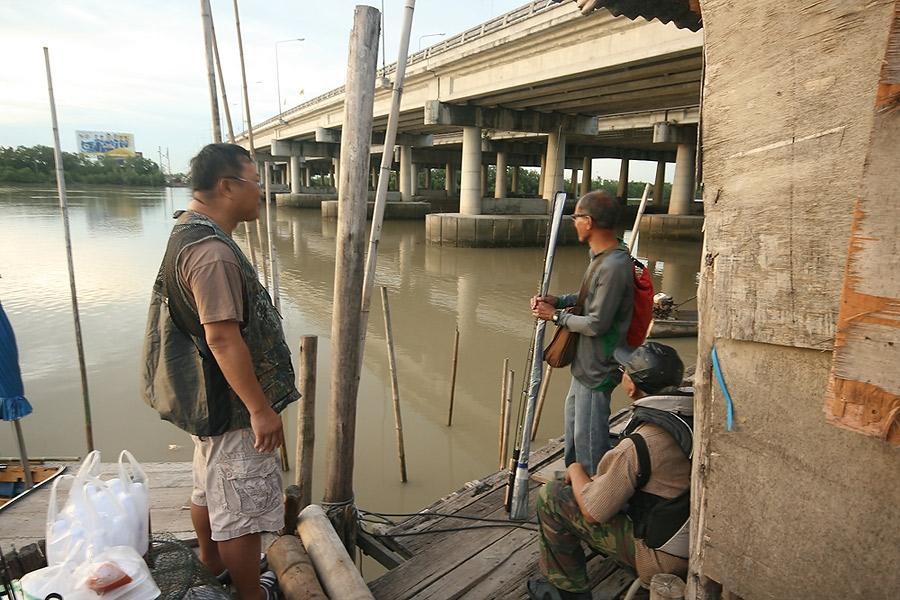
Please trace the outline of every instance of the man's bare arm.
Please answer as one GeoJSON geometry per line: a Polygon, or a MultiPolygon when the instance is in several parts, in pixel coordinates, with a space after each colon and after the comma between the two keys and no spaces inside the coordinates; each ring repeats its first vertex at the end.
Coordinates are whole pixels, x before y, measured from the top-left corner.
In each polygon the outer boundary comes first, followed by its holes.
{"type": "Polygon", "coordinates": [[[261,452],[272,452],[283,442],[283,432],[281,420],[266,398],[255,374],[249,350],[240,333],[239,323],[233,321],[222,321],[204,324],[205,338],[226,380],[244,404],[251,416],[251,426],[255,436],[255,448],[261,452]]]}

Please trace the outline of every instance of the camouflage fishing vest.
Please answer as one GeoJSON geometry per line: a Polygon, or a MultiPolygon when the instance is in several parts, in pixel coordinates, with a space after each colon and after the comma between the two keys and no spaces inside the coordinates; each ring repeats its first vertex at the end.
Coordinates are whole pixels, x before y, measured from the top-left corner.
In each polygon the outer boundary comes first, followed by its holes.
{"type": "Polygon", "coordinates": [[[175,214],[178,220],[171,233],[164,258],[153,288],[144,345],[142,393],[145,402],[160,413],[161,418],[194,435],[211,436],[250,426],[250,416],[244,405],[227,383],[207,344],[199,317],[179,279],[177,265],[180,254],[187,247],[211,238],[219,239],[231,248],[241,266],[244,298],[244,314],[240,330],[249,350],[256,376],[273,409],[278,413],[300,396],[294,385],[294,375],[289,349],[285,342],[280,315],[274,307],[267,291],[259,282],[257,273],[236,243],[214,222],[202,214],[187,211],[175,214]]]}

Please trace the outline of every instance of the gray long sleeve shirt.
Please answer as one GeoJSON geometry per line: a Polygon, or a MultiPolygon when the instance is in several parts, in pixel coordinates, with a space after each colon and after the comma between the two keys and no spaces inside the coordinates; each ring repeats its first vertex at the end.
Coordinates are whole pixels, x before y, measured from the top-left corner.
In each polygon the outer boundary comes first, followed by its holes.
{"type": "MultiPolygon", "coordinates": [[[[615,348],[626,345],[626,335],[632,319],[634,286],[634,266],[626,247],[620,243],[619,247],[606,250],[598,254],[590,253],[591,262],[585,274],[587,278],[594,260],[602,261],[589,283],[582,316],[563,313],[558,324],[578,334],[575,358],[571,367],[572,375],[582,383],[592,389],[612,390],[621,380],[617,362],[611,357],[615,348]]],[[[577,300],[577,294],[569,294],[558,297],[557,308],[574,306],[577,300]]]]}

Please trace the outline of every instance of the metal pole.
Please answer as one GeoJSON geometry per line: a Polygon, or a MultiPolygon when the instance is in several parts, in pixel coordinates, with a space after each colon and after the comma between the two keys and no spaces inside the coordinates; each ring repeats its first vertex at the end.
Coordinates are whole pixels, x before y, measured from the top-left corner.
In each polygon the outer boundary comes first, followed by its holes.
{"type": "Polygon", "coordinates": [[[386,336],[386,340],[391,378],[392,400],[395,419],[395,425],[402,482],[407,483],[407,473],[405,455],[403,429],[400,406],[399,390],[390,311],[387,288],[382,285],[381,292],[386,336]]]}
{"type": "Polygon", "coordinates": [[[31,489],[34,485],[33,479],[24,438],[21,428],[20,419],[15,419],[12,423],[17,438],[20,455],[20,459],[22,464],[26,487],[26,489],[31,489]]]}
{"type": "Polygon", "coordinates": [[[53,90],[48,47],[43,47],[44,54],[54,141],[54,156],[58,191],[64,229],[69,278],[76,342],[81,380],[85,421],[85,431],[87,447],[89,452],[94,450],[94,445],[92,427],[92,420],[80,319],[77,298],[68,211],[65,178],[64,174],[62,154],[60,146],[57,117],[53,90]]]}
{"type": "MultiPolygon", "coordinates": [[[[528,395],[523,421],[518,432],[520,439],[511,503],[510,520],[527,520],[528,504],[528,467],[531,436],[537,399],[542,378],[543,348],[543,339],[547,321],[538,319],[535,326],[528,395]]],[[[539,295],[545,296],[548,292],[565,197],[565,192],[556,194],[553,210],[544,271],[539,295]]]]}
{"type": "Polygon", "coordinates": [[[213,139],[214,143],[221,143],[222,139],[215,76],[213,54],[213,46],[211,32],[211,16],[209,0],[200,0],[207,72],[208,86],[210,99],[213,139]]]}
{"type": "Polygon", "coordinates": [[[403,19],[396,71],[392,92],[392,102],[388,120],[375,198],[362,293],[359,349],[359,362],[361,371],[373,287],[375,278],[378,252],[378,246],[380,241],[388,190],[399,118],[399,113],[403,87],[415,0],[405,0],[403,19]]]}
{"type": "Polygon", "coordinates": [[[370,152],[380,14],[377,9],[365,5],[355,7],[353,28],[350,37],[343,119],[335,269],[333,297],[340,301],[334,303],[331,333],[332,346],[331,399],[329,410],[330,429],[326,459],[326,479],[323,505],[326,509],[337,533],[351,552],[355,545],[356,523],[353,490],[353,477],[357,399],[360,371],[361,302],[364,270],[363,257],[368,193],[366,183],[370,152]]]}

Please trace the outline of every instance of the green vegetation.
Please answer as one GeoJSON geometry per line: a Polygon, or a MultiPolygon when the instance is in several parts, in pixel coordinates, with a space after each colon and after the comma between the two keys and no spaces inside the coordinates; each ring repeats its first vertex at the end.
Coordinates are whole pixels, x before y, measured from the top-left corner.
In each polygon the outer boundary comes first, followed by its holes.
{"type": "MultiPolygon", "coordinates": [[[[136,186],[164,186],[167,180],[155,162],[141,157],[127,158],[97,157],[63,152],[63,164],[67,183],[102,184],[112,184],[136,186]]],[[[19,146],[15,148],[0,146],[0,183],[55,183],[55,165],[53,149],[46,146],[37,146],[31,147],[19,146]]]]}

